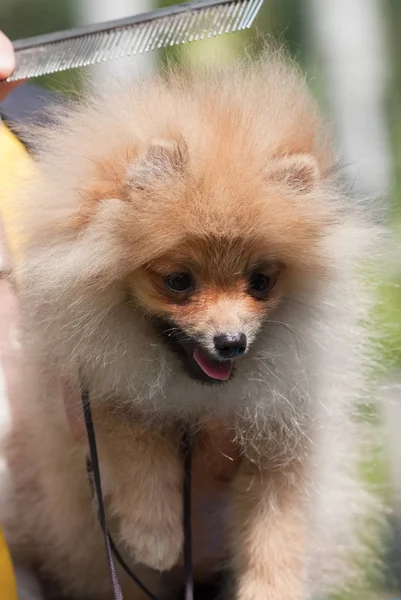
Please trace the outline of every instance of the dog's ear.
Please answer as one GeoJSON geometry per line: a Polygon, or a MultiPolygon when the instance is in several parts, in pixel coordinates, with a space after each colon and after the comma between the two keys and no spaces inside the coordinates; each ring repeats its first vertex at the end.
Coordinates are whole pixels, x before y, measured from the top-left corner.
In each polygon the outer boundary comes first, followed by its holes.
{"type": "Polygon", "coordinates": [[[148,161],[154,164],[158,164],[162,168],[178,171],[182,170],[186,165],[188,161],[188,149],[185,140],[181,137],[175,140],[156,139],[152,141],[148,148],[146,156],[148,161]]]}
{"type": "Polygon", "coordinates": [[[313,190],[320,178],[320,173],[318,164],[316,160],[312,155],[306,154],[298,154],[294,155],[288,155],[276,158],[269,164],[267,171],[267,177],[269,181],[283,183],[291,187],[296,191],[305,193],[313,190]]]}
{"type": "Polygon", "coordinates": [[[188,163],[188,150],[187,145],[184,139],[181,137],[177,139],[155,139],[150,142],[145,154],[139,157],[129,166],[128,173],[128,183],[130,187],[137,189],[143,189],[150,188],[171,178],[178,175],[182,175],[188,163]]]}

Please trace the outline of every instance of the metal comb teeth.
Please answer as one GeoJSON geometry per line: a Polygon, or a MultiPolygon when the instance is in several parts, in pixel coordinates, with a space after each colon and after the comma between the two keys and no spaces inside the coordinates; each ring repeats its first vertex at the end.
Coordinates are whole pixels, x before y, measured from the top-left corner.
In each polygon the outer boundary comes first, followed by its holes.
{"type": "Polygon", "coordinates": [[[7,81],[11,82],[66,70],[133,55],[171,46],[187,43],[247,28],[251,26],[264,0],[196,0],[179,5],[124,19],[31,38],[14,42],[16,57],[16,68],[7,81]]]}

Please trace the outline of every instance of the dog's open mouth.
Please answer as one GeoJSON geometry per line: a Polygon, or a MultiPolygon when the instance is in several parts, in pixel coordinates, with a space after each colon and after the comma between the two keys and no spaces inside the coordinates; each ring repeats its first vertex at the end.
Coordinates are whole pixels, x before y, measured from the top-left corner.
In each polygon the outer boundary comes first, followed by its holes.
{"type": "Polygon", "coordinates": [[[164,341],[174,352],[180,356],[183,366],[188,375],[192,378],[202,382],[211,384],[227,381],[233,376],[234,370],[233,360],[218,360],[214,358],[195,341],[189,338],[183,331],[176,327],[172,327],[171,324],[161,321],[157,321],[156,326],[164,341]]]}
{"type": "Polygon", "coordinates": [[[193,358],[202,370],[208,377],[216,380],[227,381],[230,377],[232,372],[233,364],[232,360],[227,360],[223,362],[214,359],[210,357],[204,352],[200,349],[196,348],[193,353],[193,358]]]}

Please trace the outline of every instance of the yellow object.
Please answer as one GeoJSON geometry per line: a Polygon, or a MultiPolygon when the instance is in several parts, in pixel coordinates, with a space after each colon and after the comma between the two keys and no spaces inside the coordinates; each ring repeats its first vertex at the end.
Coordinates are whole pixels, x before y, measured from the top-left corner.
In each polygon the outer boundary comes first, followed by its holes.
{"type": "MultiPolygon", "coordinates": [[[[12,257],[17,255],[18,241],[16,233],[13,229],[13,208],[12,197],[14,192],[22,174],[33,167],[33,162],[24,146],[11,132],[0,120],[0,216],[3,223],[8,244],[12,257]]],[[[17,600],[17,591],[14,571],[9,551],[3,534],[0,527],[0,600],[17,600]]]]}
{"type": "Polygon", "coordinates": [[[32,159],[24,146],[20,141],[8,128],[0,119],[0,217],[4,227],[9,249],[12,257],[16,257],[18,253],[19,240],[17,232],[15,229],[15,219],[13,211],[13,197],[16,189],[22,177],[34,169],[34,164],[32,159]]]}
{"type": "Polygon", "coordinates": [[[1,600],[17,600],[17,591],[13,568],[10,556],[4,537],[0,529],[0,594],[1,600]]]}

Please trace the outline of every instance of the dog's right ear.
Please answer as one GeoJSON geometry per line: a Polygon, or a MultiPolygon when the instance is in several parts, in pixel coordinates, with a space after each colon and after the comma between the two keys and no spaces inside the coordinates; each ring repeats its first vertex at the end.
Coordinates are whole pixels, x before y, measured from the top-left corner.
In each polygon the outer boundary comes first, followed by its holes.
{"type": "Polygon", "coordinates": [[[185,140],[181,137],[175,140],[156,139],[152,141],[148,148],[146,155],[147,161],[159,166],[162,169],[167,170],[171,169],[175,172],[180,171],[185,167],[188,161],[188,149],[185,140]]]}
{"type": "Polygon", "coordinates": [[[145,154],[139,157],[129,166],[127,182],[129,186],[134,189],[144,190],[165,182],[175,176],[183,174],[188,163],[189,158],[187,145],[184,139],[181,137],[177,139],[153,139],[149,145],[145,154]]]}

